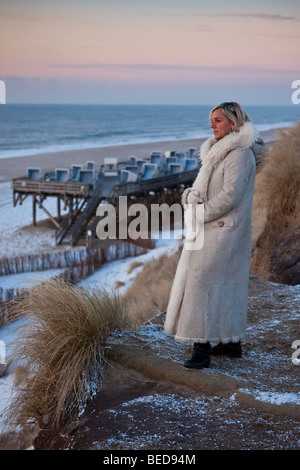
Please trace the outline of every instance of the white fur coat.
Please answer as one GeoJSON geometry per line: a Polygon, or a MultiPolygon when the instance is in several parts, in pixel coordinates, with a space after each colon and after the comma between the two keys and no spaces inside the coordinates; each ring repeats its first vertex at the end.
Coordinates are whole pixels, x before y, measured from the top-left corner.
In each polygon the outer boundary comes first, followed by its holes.
{"type": "MultiPolygon", "coordinates": [[[[200,156],[202,166],[192,187],[184,191],[182,199],[183,205],[189,202],[200,203],[204,222],[204,242],[202,248],[184,247],[177,269],[170,296],[165,325],[165,333],[174,335],[177,340],[184,342],[228,342],[241,340],[245,333],[248,297],[249,265],[250,261],[252,237],[251,217],[255,178],[255,158],[252,148],[257,137],[251,122],[243,124],[238,132],[232,132],[218,141],[212,137],[202,144],[200,156]]],[[[187,223],[191,223],[190,217],[187,223]]]]}

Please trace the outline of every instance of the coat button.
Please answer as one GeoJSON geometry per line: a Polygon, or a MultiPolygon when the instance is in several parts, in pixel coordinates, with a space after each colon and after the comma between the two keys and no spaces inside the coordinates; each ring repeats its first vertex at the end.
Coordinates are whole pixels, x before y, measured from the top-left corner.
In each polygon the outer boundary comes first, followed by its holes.
{"type": "Polygon", "coordinates": [[[219,221],[218,224],[219,228],[220,227],[224,226],[224,221],[219,221]]]}

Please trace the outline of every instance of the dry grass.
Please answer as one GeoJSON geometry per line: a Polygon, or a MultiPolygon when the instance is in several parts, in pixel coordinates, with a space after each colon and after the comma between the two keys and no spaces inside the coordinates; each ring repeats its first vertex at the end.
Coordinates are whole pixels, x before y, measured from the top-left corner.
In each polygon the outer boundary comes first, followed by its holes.
{"type": "Polygon", "coordinates": [[[262,167],[257,175],[253,204],[253,221],[254,227],[253,256],[251,262],[251,274],[255,274],[266,280],[270,279],[270,261],[272,254],[289,234],[300,226],[300,122],[297,125],[279,133],[278,139],[268,149],[264,157],[262,167]]]}
{"type": "Polygon", "coordinates": [[[124,286],[126,284],[122,281],[116,280],[118,281],[115,281],[114,285],[114,289],[116,290],[124,286]]]}
{"type": "Polygon", "coordinates": [[[157,314],[166,310],[173,281],[181,250],[171,255],[165,254],[149,262],[144,266],[143,270],[139,272],[126,292],[123,297],[127,312],[132,322],[139,326],[157,314]]]}
{"type": "Polygon", "coordinates": [[[22,299],[12,304],[19,317],[28,317],[21,330],[13,359],[19,367],[17,395],[7,418],[13,424],[24,424],[29,419],[39,420],[47,416],[57,424],[64,418],[77,414],[81,407],[85,405],[87,399],[99,384],[103,367],[104,355],[103,351],[109,337],[114,330],[123,328],[127,321],[124,312],[124,306],[116,293],[102,290],[88,290],[73,286],[61,280],[51,280],[35,287],[22,299]]]}
{"type": "Polygon", "coordinates": [[[134,262],[130,263],[129,268],[128,266],[127,274],[131,274],[132,271],[137,268],[141,266],[143,263],[139,261],[132,261],[134,262]]]}
{"type": "Polygon", "coordinates": [[[278,140],[270,147],[266,153],[261,171],[257,174],[254,201],[254,207],[264,209],[268,215],[268,221],[275,219],[292,224],[299,223],[300,219],[300,122],[294,127],[280,132],[278,140]]]}

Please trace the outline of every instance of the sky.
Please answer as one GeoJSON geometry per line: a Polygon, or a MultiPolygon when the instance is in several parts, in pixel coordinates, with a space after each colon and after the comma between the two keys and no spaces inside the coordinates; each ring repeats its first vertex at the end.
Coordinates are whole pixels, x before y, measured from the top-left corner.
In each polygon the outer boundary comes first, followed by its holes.
{"type": "Polygon", "coordinates": [[[222,101],[238,101],[244,104],[291,105],[292,82],[300,79],[300,0],[252,0],[246,3],[235,0],[222,1],[190,0],[58,0],[0,0],[0,79],[6,83],[6,103],[143,104],[211,104],[222,101]]]}

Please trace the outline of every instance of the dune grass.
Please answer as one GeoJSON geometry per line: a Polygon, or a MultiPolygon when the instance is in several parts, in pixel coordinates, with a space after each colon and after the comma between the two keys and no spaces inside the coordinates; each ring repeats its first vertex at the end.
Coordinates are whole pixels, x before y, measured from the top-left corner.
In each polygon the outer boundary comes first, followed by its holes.
{"type": "Polygon", "coordinates": [[[139,261],[133,261],[132,263],[131,261],[129,268],[128,266],[127,274],[131,274],[135,269],[143,265],[143,263],[139,261]]]}
{"type": "Polygon", "coordinates": [[[31,289],[26,296],[13,303],[13,308],[19,317],[27,317],[19,333],[13,360],[16,366],[18,385],[15,400],[10,409],[8,421],[16,423],[26,423],[29,418],[39,420],[48,416],[56,425],[66,417],[76,415],[99,385],[105,359],[104,350],[109,337],[113,331],[124,328],[127,322],[124,306],[119,296],[113,291],[80,288],[58,279],[53,279],[31,289]]]}
{"type": "Polygon", "coordinates": [[[300,219],[300,122],[295,126],[284,131],[280,131],[278,140],[275,141],[267,151],[263,161],[263,166],[261,171],[257,173],[254,200],[254,205],[258,208],[263,208],[267,211],[269,221],[274,220],[291,224],[299,223],[300,219]]]}
{"type": "MultiPolygon", "coordinates": [[[[288,233],[300,227],[300,122],[293,127],[279,132],[278,138],[267,150],[264,155],[262,167],[256,177],[256,181],[253,205],[254,223],[260,220],[260,226],[259,233],[255,238],[253,245],[253,254],[251,262],[251,273],[259,276],[263,279],[268,280],[271,268],[271,256],[288,233]]],[[[257,228],[254,224],[254,233],[257,228]]]]}

